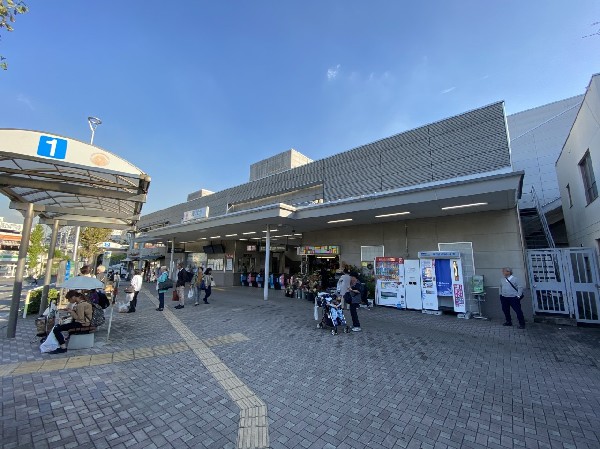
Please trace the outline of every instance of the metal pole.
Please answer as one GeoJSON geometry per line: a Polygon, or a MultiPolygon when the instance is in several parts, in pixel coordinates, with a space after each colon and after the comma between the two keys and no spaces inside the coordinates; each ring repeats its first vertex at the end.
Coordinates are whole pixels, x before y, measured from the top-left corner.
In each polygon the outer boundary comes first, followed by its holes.
{"type": "Polygon", "coordinates": [[[76,226],[75,231],[75,237],[73,251],[72,259],[73,259],[74,270],[74,274],[76,277],[79,273],[78,253],[78,249],[80,237],[80,226],[76,226]]]}
{"type": "Polygon", "coordinates": [[[172,242],[171,254],[169,270],[170,270],[170,278],[173,278],[174,272],[174,257],[175,241],[175,237],[172,238],[172,242]]]}
{"type": "Polygon", "coordinates": [[[59,221],[54,219],[53,224],[50,246],[49,245],[48,254],[47,263],[41,300],[39,313],[42,314],[45,310],[48,305],[48,295],[50,286],[52,266],[54,257],[57,238],[59,227],[59,221]]]}
{"type": "Polygon", "coordinates": [[[19,248],[19,253],[11,302],[7,327],[7,338],[15,338],[19,306],[22,289],[24,269],[30,240],[32,223],[34,217],[33,204],[28,203],[24,221],[21,240],[19,248]]]}
{"type": "Polygon", "coordinates": [[[270,255],[270,228],[267,224],[266,237],[266,245],[265,268],[264,291],[264,300],[268,300],[269,280],[270,255]]]}
{"type": "Polygon", "coordinates": [[[95,132],[95,128],[92,128],[92,132],[91,137],[90,145],[93,145],[93,143],[95,132]]]}

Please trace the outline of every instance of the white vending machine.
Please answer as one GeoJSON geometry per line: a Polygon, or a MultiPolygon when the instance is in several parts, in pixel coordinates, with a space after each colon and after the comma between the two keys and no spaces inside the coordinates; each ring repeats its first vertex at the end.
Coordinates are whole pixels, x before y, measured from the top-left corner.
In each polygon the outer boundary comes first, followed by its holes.
{"type": "Polygon", "coordinates": [[[465,303],[464,280],[460,252],[456,251],[426,251],[418,253],[420,265],[421,294],[423,305],[423,309],[430,310],[450,309],[456,312],[465,312],[465,303]]]}
{"type": "Polygon", "coordinates": [[[419,260],[404,260],[404,267],[405,301],[407,309],[420,310],[424,309],[421,295],[421,276],[419,260]]]}
{"type": "Polygon", "coordinates": [[[387,257],[377,257],[375,261],[375,275],[376,279],[375,304],[383,306],[388,306],[400,308],[406,308],[404,281],[404,260],[401,258],[387,257]]]}

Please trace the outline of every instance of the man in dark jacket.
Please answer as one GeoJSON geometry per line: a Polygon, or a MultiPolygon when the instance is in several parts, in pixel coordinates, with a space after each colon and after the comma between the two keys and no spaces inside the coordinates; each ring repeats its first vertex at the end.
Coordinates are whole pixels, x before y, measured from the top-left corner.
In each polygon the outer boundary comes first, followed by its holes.
{"type": "Polygon", "coordinates": [[[178,295],[179,303],[174,309],[180,309],[184,308],[185,298],[185,284],[187,280],[187,273],[182,263],[177,264],[178,270],[177,275],[176,290],[178,295]]]}
{"type": "Polygon", "coordinates": [[[360,326],[359,317],[358,319],[357,309],[360,305],[362,301],[362,290],[364,287],[358,280],[358,273],[354,272],[350,272],[350,286],[344,296],[345,301],[350,304],[350,308],[353,326],[351,331],[358,332],[362,330],[360,326]]]}

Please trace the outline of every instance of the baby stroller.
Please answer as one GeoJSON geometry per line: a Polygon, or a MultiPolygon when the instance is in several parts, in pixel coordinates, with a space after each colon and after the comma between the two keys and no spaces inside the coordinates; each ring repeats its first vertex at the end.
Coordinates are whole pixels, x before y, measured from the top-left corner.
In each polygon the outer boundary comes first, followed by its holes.
{"type": "Polygon", "coordinates": [[[350,329],[346,322],[341,306],[337,308],[335,303],[338,296],[327,293],[319,293],[317,297],[317,305],[322,309],[322,319],[317,325],[317,329],[331,329],[331,335],[337,335],[338,331],[338,326],[343,326],[343,333],[349,333],[350,329]]]}

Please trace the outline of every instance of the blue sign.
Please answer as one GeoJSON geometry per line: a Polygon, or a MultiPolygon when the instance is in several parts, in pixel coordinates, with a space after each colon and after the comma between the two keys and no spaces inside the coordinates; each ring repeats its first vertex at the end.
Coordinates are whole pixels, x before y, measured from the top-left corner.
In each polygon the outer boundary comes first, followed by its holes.
{"type": "Polygon", "coordinates": [[[66,263],[65,272],[65,279],[63,280],[67,281],[70,278],[71,262],[69,259],[66,263]]]}
{"type": "Polygon", "coordinates": [[[40,138],[38,146],[37,155],[51,158],[55,159],[59,159],[63,160],[66,156],[67,144],[67,140],[49,136],[40,136],[40,138]]]}

